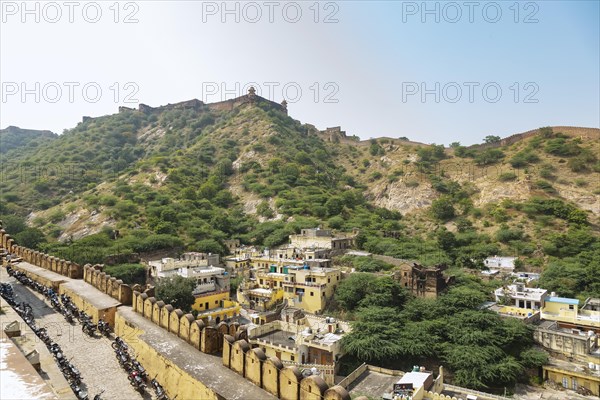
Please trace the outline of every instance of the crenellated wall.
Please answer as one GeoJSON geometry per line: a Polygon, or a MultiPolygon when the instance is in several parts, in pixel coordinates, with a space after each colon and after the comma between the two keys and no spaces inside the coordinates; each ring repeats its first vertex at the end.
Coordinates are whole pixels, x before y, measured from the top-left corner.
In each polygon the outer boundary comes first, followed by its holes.
{"type": "Polygon", "coordinates": [[[230,335],[240,338],[247,338],[246,326],[241,326],[236,322],[230,324],[223,322],[219,323],[216,327],[210,326],[206,326],[202,320],[196,320],[192,314],[185,314],[181,309],[175,309],[171,304],[166,304],[162,301],[157,301],[155,297],[149,297],[147,293],[141,293],[137,291],[132,292],[131,302],[133,310],[167,331],[179,337],[197,349],[205,353],[212,354],[220,352],[223,348],[223,339],[224,335],[230,335]]]}
{"type": "Polygon", "coordinates": [[[107,294],[117,300],[124,305],[132,305],[133,297],[133,291],[132,287],[121,280],[119,280],[102,271],[103,267],[102,265],[94,265],[86,264],[83,268],[83,276],[84,281],[90,284],[102,292],[107,294]]]}
{"type": "MultiPolygon", "coordinates": [[[[10,253],[16,256],[22,260],[34,265],[41,267],[74,279],[81,279],[83,276],[83,268],[79,265],[66,260],[51,256],[16,244],[14,240],[2,227],[2,224],[0,220],[0,247],[4,248],[10,253]]],[[[7,261],[4,259],[3,263],[7,261]]]]}
{"type": "Polygon", "coordinates": [[[284,366],[277,357],[267,357],[259,347],[252,348],[245,338],[237,339],[231,335],[225,334],[223,338],[223,347],[222,351],[223,365],[232,370],[266,391],[283,400],[350,400],[350,394],[342,386],[329,386],[320,376],[312,375],[305,378],[296,366],[284,366]]]}

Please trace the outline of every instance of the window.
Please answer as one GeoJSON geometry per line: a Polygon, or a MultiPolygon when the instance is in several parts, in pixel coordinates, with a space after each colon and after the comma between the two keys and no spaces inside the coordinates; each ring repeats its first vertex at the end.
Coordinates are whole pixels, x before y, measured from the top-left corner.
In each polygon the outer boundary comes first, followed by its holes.
{"type": "Polygon", "coordinates": [[[310,293],[311,296],[314,296],[314,292],[312,290],[310,293]]]}
{"type": "Polygon", "coordinates": [[[572,389],[576,391],[578,386],[577,381],[577,379],[575,378],[571,378],[572,384],[572,389]]]}
{"type": "Polygon", "coordinates": [[[290,356],[291,361],[295,361],[295,356],[293,355],[290,356]]]}
{"type": "Polygon", "coordinates": [[[215,304],[218,305],[218,300],[217,301],[216,299],[215,304]]]}
{"type": "Polygon", "coordinates": [[[328,283],[332,282],[331,281],[331,278],[328,278],[328,283]]]}
{"type": "Polygon", "coordinates": [[[568,379],[567,377],[563,377],[562,382],[562,384],[564,388],[568,388],[568,379]]]}
{"type": "Polygon", "coordinates": [[[574,306],[573,305],[569,305],[569,310],[573,310],[574,308],[574,306]]]}

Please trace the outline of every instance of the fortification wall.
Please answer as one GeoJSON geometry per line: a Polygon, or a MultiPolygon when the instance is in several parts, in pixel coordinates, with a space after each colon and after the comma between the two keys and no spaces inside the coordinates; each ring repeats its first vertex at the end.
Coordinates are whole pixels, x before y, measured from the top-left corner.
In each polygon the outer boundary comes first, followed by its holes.
{"type": "MultiPolygon", "coordinates": [[[[197,111],[206,110],[221,112],[226,111],[230,111],[236,108],[249,104],[257,104],[266,105],[271,108],[279,110],[287,114],[287,103],[279,104],[259,96],[252,93],[232,99],[207,104],[197,99],[156,107],[152,107],[145,104],[139,104],[137,109],[141,112],[148,113],[158,112],[175,109],[192,109],[197,111]]],[[[118,112],[125,112],[133,110],[126,107],[120,107],[118,112]]]]}
{"type": "MultiPolygon", "coordinates": [[[[75,263],[18,245],[10,235],[3,228],[0,220],[0,246],[13,255],[28,263],[62,275],[72,279],[82,279],[96,288],[109,295],[122,304],[131,305],[133,290],[130,286],[103,272],[102,271],[102,266],[95,266],[87,265],[83,267],[75,263]]],[[[3,263],[8,262],[4,258],[3,263]]],[[[37,279],[43,279],[43,276],[37,279]]],[[[39,283],[48,284],[43,282],[39,283]]]]}
{"type": "Polygon", "coordinates": [[[320,376],[312,375],[305,378],[296,366],[286,366],[276,357],[267,357],[261,348],[257,347],[253,348],[245,338],[238,339],[230,335],[224,335],[222,356],[224,365],[258,386],[282,400],[350,400],[350,396],[346,389],[338,385],[330,387],[320,376]]]}
{"type": "Polygon", "coordinates": [[[194,378],[184,371],[170,359],[165,357],[141,337],[145,332],[132,324],[121,314],[117,312],[115,320],[115,334],[123,338],[131,349],[135,352],[137,358],[151,377],[158,376],[168,396],[173,399],[176,394],[179,398],[186,399],[197,398],[211,400],[222,400],[216,393],[201,382],[194,378]]]}
{"type": "Polygon", "coordinates": [[[133,311],[143,316],[168,332],[172,333],[202,352],[209,354],[213,354],[222,351],[223,347],[223,336],[227,334],[240,338],[247,338],[246,326],[241,326],[236,322],[230,324],[222,322],[214,326],[206,326],[202,320],[196,320],[192,314],[184,314],[182,310],[176,309],[171,304],[166,304],[147,294],[134,291],[132,295],[133,311]]]}
{"type": "Polygon", "coordinates": [[[2,225],[0,220],[0,241],[1,247],[5,249],[14,256],[16,256],[22,260],[34,265],[41,267],[74,279],[81,279],[83,276],[83,268],[75,263],[54,257],[47,254],[24,247],[17,244],[10,234],[3,229],[1,229],[2,225]]]}

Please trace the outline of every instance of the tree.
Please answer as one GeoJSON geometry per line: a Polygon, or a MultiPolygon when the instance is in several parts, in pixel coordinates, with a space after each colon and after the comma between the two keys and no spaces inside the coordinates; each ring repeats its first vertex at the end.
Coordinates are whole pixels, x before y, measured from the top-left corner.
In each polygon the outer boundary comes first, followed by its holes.
{"type": "Polygon", "coordinates": [[[11,215],[7,214],[9,215],[4,215],[0,216],[0,221],[2,221],[2,227],[5,231],[11,235],[15,235],[20,232],[26,229],[27,226],[24,218],[15,215],[11,215]]]}
{"type": "Polygon", "coordinates": [[[404,303],[407,297],[406,291],[400,286],[398,282],[389,277],[377,277],[371,274],[365,273],[353,273],[348,278],[343,280],[338,287],[335,294],[335,298],[342,308],[349,311],[352,311],[357,308],[374,307],[399,307],[404,303]]]}
{"type": "Polygon", "coordinates": [[[343,337],[341,343],[346,351],[361,360],[368,361],[374,360],[379,361],[396,358],[401,355],[401,347],[398,333],[402,331],[402,325],[398,318],[398,313],[396,309],[388,307],[368,307],[360,310],[356,321],[351,324],[353,328],[351,332],[343,337]]]}
{"type": "Polygon", "coordinates": [[[499,143],[501,139],[499,136],[491,135],[489,135],[485,137],[484,140],[485,143],[499,143]]]}
{"type": "Polygon", "coordinates": [[[191,307],[195,302],[195,298],[192,294],[195,284],[193,279],[187,279],[180,276],[173,276],[175,277],[162,278],[158,280],[156,287],[156,298],[163,301],[166,304],[170,304],[176,309],[180,309],[185,312],[190,311],[191,307]]]}
{"type": "Polygon", "coordinates": [[[335,293],[335,298],[342,308],[346,310],[353,310],[358,307],[359,303],[367,294],[368,287],[370,283],[376,280],[376,277],[370,274],[362,273],[354,273],[347,278],[341,281],[335,293]]]}
{"type": "Polygon", "coordinates": [[[435,218],[442,222],[445,222],[455,217],[455,211],[454,207],[452,203],[452,199],[448,196],[441,196],[440,198],[436,199],[432,202],[430,210],[434,218],[435,218]]]}
{"type": "Polygon", "coordinates": [[[129,284],[137,284],[144,285],[146,282],[146,270],[144,266],[140,264],[119,264],[112,266],[105,266],[104,272],[118,279],[123,280],[124,283],[129,284]]]}
{"type": "Polygon", "coordinates": [[[15,239],[18,244],[25,247],[32,249],[38,249],[38,246],[46,242],[43,232],[36,228],[27,228],[22,231],[16,234],[15,235],[15,239]]]}

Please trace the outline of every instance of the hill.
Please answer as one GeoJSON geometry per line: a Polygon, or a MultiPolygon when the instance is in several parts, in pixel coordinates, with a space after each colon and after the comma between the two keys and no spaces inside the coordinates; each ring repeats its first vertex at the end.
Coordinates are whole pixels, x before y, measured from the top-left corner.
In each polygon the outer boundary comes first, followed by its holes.
{"type": "Polygon", "coordinates": [[[10,126],[5,129],[0,129],[0,155],[3,155],[14,149],[33,148],[42,145],[57,138],[58,135],[50,131],[31,130],[23,129],[14,126],[10,126]]]}
{"type": "MultiPolygon", "coordinates": [[[[318,129],[290,118],[285,104],[276,104],[251,93],[233,100],[208,105],[196,100],[154,108],[143,104],[137,109],[121,108],[117,114],[86,119],[61,135],[45,135],[15,142],[3,156],[6,167],[1,185],[0,215],[15,214],[27,219],[30,228],[42,231],[48,241],[39,245],[57,253],[69,251],[76,261],[102,262],[108,254],[181,246],[191,250],[225,252],[224,239],[237,238],[245,243],[271,247],[286,242],[287,235],[305,227],[320,225],[339,230],[361,229],[360,245],[369,251],[418,260],[426,264],[445,262],[457,267],[474,267],[478,260],[494,254],[520,254],[524,268],[539,270],[556,260],[579,255],[583,250],[578,243],[597,244],[600,212],[600,129],[562,127],[542,128],[503,139],[491,136],[480,146],[420,144],[403,139],[383,138],[361,141],[338,128],[318,129]],[[87,251],[73,251],[73,241],[87,251]]],[[[593,285],[584,278],[563,284],[563,295],[587,293],[593,285]]]]}

